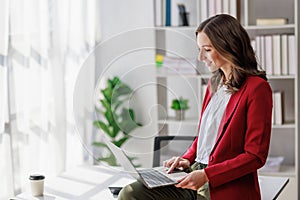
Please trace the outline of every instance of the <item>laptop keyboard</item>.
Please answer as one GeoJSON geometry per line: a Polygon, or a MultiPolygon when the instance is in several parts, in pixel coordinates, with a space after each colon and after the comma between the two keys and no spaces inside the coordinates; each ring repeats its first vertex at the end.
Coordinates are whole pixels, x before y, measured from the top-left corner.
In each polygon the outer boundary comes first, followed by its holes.
{"type": "Polygon", "coordinates": [[[145,182],[149,184],[149,186],[153,187],[154,186],[168,185],[176,183],[175,181],[171,179],[154,169],[142,169],[144,170],[139,170],[140,175],[142,176],[145,182]]]}

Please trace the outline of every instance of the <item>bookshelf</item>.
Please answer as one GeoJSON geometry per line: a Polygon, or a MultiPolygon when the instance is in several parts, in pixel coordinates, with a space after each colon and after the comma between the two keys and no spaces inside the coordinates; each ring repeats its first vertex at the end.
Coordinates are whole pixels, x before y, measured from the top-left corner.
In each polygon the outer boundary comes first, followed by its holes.
{"type": "MultiPolygon", "coordinates": [[[[220,0],[212,1],[206,0],[200,1],[184,0],[171,0],[171,13],[173,13],[170,25],[165,26],[165,10],[164,0],[154,0],[155,7],[156,41],[157,53],[167,56],[177,56],[183,58],[197,57],[198,55],[194,32],[200,22],[211,15],[218,13],[228,13],[238,18],[251,37],[253,46],[257,54],[258,59],[263,69],[267,70],[269,82],[273,91],[280,92],[282,101],[281,114],[281,122],[274,122],[272,128],[272,135],[269,155],[274,157],[283,155],[284,159],[279,171],[271,172],[259,172],[264,175],[277,176],[286,176],[290,178],[290,182],[287,189],[288,193],[283,192],[279,199],[298,199],[299,166],[298,161],[299,154],[298,145],[300,140],[298,135],[299,125],[299,110],[298,105],[300,92],[298,64],[300,59],[298,51],[299,47],[298,37],[299,33],[299,17],[298,15],[299,5],[297,0],[289,0],[285,1],[275,0],[220,0]],[[179,19],[173,16],[177,13],[176,3],[182,3],[186,5],[186,10],[189,14],[190,26],[180,26],[177,22],[179,19]],[[285,24],[265,25],[256,25],[257,18],[263,19],[278,18],[285,19],[285,24]],[[290,44],[288,40],[290,36],[292,40],[290,44]],[[172,18],[176,20],[172,24],[172,18]],[[266,39],[270,44],[266,45],[266,39]],[[277,68],[274,70],[274,62],[277,68]]],[[[196,135],[204,88],[207,81],[210,76],[206,71],[201,71],[201,73],[183,74],[179,72],[170,74],[167,70],[163,71],[161,66],[157,71],[158,128],[161,135],[173,134],[186,135],[196,135]],[[185,97],[190,99],[191,109],[186,112],[187,119],[183,121],[177,121],[173,119],[174,115],[170,107],[171,98],[176,95],[185,97]]],[[[191,64],[191,67],[202,70],[201,63],[191,64]]]]}

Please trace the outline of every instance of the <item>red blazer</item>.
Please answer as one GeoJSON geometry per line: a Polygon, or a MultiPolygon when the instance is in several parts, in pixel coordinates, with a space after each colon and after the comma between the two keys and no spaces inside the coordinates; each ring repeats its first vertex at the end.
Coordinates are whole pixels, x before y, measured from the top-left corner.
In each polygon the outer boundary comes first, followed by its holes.
{"type": "MultiPolygon", "coordinates": [[[[265,163],[268,153],[270,140],[271,126],[272,100],[272,92],[268,82],[259,77],[253,76],[249,76],[238,92],[232,95],[229,101],[220,125],[218,135],[214,146],[210,155],[208,166],[205,170],[207,176],[209,180],[209,185],[211,200],[220,200],[228,198],[234,200],[246,199],[253,200],[261,199],[260,190],[257,173],[257,169],[261,168],[265,163]]],[[[191,163],[195,162],[198,136],[192,145],[182,157],[188,159],[191,163]]],[[[205,96],[201,113],[200,121],[206,107],[211,98],[211,92],[207,90],[205,96]]]]}

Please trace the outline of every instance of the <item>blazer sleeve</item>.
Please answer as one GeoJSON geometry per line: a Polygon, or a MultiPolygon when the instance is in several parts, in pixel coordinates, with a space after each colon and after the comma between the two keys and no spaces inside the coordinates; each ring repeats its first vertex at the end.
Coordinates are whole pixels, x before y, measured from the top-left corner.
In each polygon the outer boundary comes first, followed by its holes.
{"type": "Polygon", "coordinates": [[[197,150],[198,137],[196,137],[189,149],[183,154],[182,158],[184,158],[190,161],[191,164],[195,162],[195,161],[197,150]]]}

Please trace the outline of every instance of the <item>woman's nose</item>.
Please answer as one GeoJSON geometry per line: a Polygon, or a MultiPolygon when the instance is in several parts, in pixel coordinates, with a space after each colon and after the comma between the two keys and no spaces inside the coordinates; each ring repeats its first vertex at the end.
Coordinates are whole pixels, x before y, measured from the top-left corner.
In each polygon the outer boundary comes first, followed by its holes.
{"type": "Polygon", "coordinates": [[[202,50],[200,50],[199,53],[199,58],[198,56],[199,61],[203,61],[205,58],[205,52],[202,50]]]}

